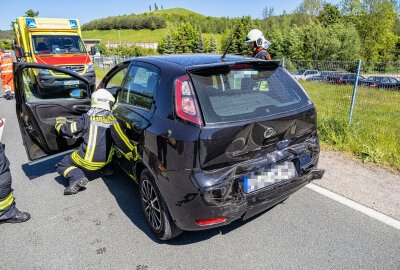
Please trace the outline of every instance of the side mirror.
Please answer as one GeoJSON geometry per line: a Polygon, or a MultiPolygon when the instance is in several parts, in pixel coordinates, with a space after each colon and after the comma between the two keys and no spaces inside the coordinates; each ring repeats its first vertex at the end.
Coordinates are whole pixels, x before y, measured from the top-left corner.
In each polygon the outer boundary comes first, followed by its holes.
{"type": "Polygon", "coordinates": [[[90,54],[93,55],[97,54],[96,53],[96,47],[95,46],[91,46],[90,50],[90,54]]]}
{"type": "Polygon", "coordinates": [[[20,59],[24,57],[25,57],[25,53],[23,48],[18,46],[15,46],[15,50],[16,58],[20,59]]]}
{"type": "Polygon", "coordinates": [[[70,97],[71,97],[75,99],[81,99],[86,96],[86,91],[81,89],[74,89],[70,91],[70,97]]]}

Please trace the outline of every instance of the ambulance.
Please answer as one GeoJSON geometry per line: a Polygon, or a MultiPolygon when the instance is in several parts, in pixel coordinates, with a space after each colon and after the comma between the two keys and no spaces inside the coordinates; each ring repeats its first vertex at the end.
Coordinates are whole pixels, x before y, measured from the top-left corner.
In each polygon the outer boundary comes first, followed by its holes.
{"type": "MultiPolygon", "coordinates": [[[[92,61],[88,51],[86,49],[82,38],[79,20],[75,19],[53,18],[20,17],[14,22],[15,40],[14,48],[18,61],[52,65],[72,71],[86,78],[94,90],[95,83],[95,73],[92,61]]],[[[43,69],[38,69],[35,74],[31,74],[31,79],[32,83],[39,86],[43,93],[47,93],[50,91],[61,91],[78,87],[80,81],[74,80],[60,73],[54,71],[43,69]]],[[[94,51],[94,47],[91,47],[91,55],[94,51]]]]}

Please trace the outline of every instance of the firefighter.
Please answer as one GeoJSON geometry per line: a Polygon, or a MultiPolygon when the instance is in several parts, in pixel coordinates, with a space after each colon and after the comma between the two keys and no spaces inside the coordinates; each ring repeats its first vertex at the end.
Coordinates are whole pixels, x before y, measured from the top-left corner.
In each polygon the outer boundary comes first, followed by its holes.
{"type": "Polygon", "coordinates": [[[247,34],[245,42],[250,50],[251,51],[251,55],[252,57],[264,60],[271,60],[271,57],[267,50],[269,47],[271,43],[266,39],[261,31],[257,29],[253,29],[247,34]]]}
{"type": "MultiPolygon", "coordinates": [[[[12,182],[12,177],[10,171],[9,164],[10,164],[5,154],[5,145],[0,142],[0,223],[19,223],[24,222],[30,219],[30,214],[26,212],[22,212],[17,209],[14,198],[12,192],[11,186],[12,182]]],[[[3,124],[3,122],[0,118],[0,128],[3,124]]]]}
{"type": "Polygon", "coordinates": [[[8,99],[9,100],[13,99],[14,95],[13,71],[13,60],[12,56],[8,53],[5,53],[4,49],[0,46],[0,70],[1,76],[2,86],[4,89],[5,93],[4,98],[8,99]]]}
{"type": "Polygon", "coordinates": [[[99,89],[92,94],[91,103],[91,109],[85,114],[84,114],[75,122],[68,123],[65,117],[57,117],[55,127],[58,134],[65,137],[82,137],[83,141],[79,148],[70,155],[63,158],[56,166],[57,172],[68,180],[69,185],[64,191],[64,195],[70,195],[78,193],[89,181],[85,175],[85,171],[96,171],[102,169],[111,161],[113,155],[114,147],[118,147],[128,160],[136,160],[138,156],[136,146],[131,144],[129,140],[121,128],[117,120],[112,114],[111,109],[116,99],[106,89],[99,89]]]}

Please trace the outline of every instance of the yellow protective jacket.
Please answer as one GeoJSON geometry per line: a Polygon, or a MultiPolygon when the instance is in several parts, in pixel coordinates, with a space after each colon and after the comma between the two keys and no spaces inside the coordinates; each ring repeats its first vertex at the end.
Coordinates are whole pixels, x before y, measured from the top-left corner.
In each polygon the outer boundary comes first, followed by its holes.
{"type": "Polygon", "coordinates": [[[67,123],[56,125],[56,129],[59,134],[63,136],[70,137],[77,136],[82,137],[83,141],[79,148],[71,154],[73,161],[78,165],[88,170],[97,170],[103,167],[112,160],[113,152],[113,147],[117,147],[123,153],[127,159],[137,160],[138,156],[137,151],[137,147],[131,143],[119,124],[116,118],[110,112],[103,110],[101,114],[96,113],[96,109],[91,109],[89,112],[83,115],[75,122],[67,123]]]}

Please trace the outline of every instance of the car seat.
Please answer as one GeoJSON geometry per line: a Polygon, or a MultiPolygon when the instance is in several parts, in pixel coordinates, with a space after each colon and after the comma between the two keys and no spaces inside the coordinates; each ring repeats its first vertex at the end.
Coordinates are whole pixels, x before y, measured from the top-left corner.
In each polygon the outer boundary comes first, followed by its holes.
{"type": "Polygon", "coordinates": [[[50,50],[48,50],[46,43],[42,42],[39,42],[37,46],[37,48],[36,48],[39,53],[50,53],[50,50]]]}
{"type": "Polygon", "coordinates": [[[147,92],[152,93],[153,93],[156,86],[158,82],[158,78],[159,78],[156,74],[152,73],[154,74],[150,75],[147,81],[147,92]]]}

